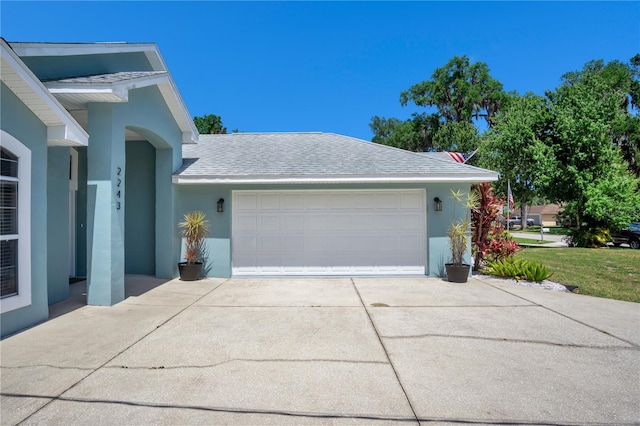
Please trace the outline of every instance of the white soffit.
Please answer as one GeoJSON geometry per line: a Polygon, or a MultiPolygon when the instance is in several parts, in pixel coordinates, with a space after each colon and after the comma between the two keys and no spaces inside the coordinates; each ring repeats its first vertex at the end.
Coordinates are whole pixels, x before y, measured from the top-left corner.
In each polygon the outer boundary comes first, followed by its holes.
{"type": "Polygon", "coordinates": [[[16,53],[21,57],[40,56],[74,56],[104,54],[130,53],[143,52],[149,61],[154,71],[167,71],[167,68],[161,56],[155,43],[137,43],[115,42],[79,43],[50,43],[12,42],[11,46],[16,53]]]}
{"type": "Polygon", "coordinates": [[[47,146],[88,146],[88,135],[69,113],[42,84],[37,78],[25,65],[3,39],[0,40],[1,48],[1,65],[0,74],[2,82],[47,126],[47,146]]]}

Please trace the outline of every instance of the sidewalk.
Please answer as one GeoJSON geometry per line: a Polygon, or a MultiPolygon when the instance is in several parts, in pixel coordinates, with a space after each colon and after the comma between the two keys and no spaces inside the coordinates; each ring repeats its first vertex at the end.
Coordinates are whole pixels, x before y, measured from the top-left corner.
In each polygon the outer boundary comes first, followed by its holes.
{"type": "MultiPolygon", "coordinates": [[[[519,243],[519,245],[527,247],[567,247],[567,243],[562,239],[566,236],[560,235],[553,235],[545,233],[543,237],[543,241],[548,241],[548,243],[534,244],[523,243],[519,243]]],[[[518,238],[523,238],[532,239],[540,241],[541,239],[541,233],[530,233],[526,232],[510,231],[511,235],[518,238]]]]}
{"type": "MultiPolygon", "coordinates": [[[[195,282],[152,282],[141,292],[112,307],[84,306],[1,341],[1,424],[129,425],[150,424],[484,424],[636,424],[640,422],[640,305],[631,303],[471,279],[468,284],[456,284],[433,278],[354,278],[208,279],[195,282]]],[[[140,289],[145,278],[136,277],[140,289]]]]}

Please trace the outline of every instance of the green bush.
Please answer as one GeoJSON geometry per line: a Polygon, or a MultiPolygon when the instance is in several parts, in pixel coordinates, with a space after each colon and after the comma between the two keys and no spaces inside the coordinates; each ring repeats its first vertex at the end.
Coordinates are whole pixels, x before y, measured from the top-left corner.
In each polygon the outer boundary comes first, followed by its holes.
{"type": "Polygon", "coordinates": [[[609,230],[602,228],[582,228],[578,229],[571,229],[567,238],[569,245],[575,247],[597,248],[606,246],[612,239],[609,230]]]}
{"type": "Polygon", "coordinates": [[[522,259],[511,257],[506,258],[487,263],[489,264],[485,270],[488,274],[496,276],[512,278],[519,280],[525,280],[529,281],[540,282],[551,277],[553,275],[545,266],[538,262],[532,261],[527,261],[522,259]]]}

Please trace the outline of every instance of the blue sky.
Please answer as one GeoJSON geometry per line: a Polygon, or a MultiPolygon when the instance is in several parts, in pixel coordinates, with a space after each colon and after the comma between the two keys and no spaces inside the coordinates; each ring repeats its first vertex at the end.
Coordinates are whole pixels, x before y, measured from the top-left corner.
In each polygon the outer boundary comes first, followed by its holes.
{"type": "Polygon", "coordinates": [[[314,131],[333,132],[369,140],[373,137],[368,125],[372,116],[408,118],[412,112],[424,109],[398,104],[400,92],[421,81],[429,79],[434,69],[444,65],[452,56],[466,54],[474,61],[487,62],[493,77],[501,81],[507,91],[543,93],[558,86],[562,73],[580,69],[588,60],[597,59],[626,61],[640,51],[640,2],[206,2],[124,2],[24,2],[3,0],[0,5],[0,34],[8,41],[84,42],[116,41],[157,43],[191,115],[218,114],[229,129],[237,128],[243,131],[314,131]]]}

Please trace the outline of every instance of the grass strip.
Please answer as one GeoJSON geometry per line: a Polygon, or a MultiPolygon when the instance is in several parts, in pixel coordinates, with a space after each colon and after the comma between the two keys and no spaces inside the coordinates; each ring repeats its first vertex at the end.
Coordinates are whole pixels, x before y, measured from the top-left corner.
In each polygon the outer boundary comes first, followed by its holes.
{"type": "Polygon", "coordinates": [[[552,242],[548,240],[542,241],[535,239],[516,237],[512,238],[520,244],[534,244],[538,245],[551,243],[552,242]]]}
{"type": "Polygon", "coordinates": [[[578,286],[577,293],[593,296],[640,303],[640,251],[626,248],[602,248],[598,249],[580,248],[555,248],[527,247],[517,255],[526,260],[537,261],[548,267],[553,273],[551,280],[565,285],[578,286]]]}

